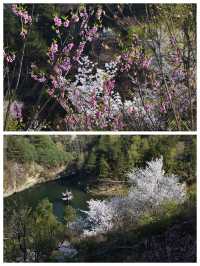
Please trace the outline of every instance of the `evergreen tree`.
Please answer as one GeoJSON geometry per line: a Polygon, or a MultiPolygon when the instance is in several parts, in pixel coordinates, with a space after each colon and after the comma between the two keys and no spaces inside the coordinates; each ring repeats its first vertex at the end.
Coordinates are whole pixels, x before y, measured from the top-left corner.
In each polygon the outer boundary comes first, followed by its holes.
{"type": "Polygon", "coordinates": [[[87,161],[86,169],[91,173],[95,173],[96,169],[96,164],[97,162],[96,155],[95,151],[91,151],[91,154],[90,152],[89,157],[87,161]]]}
{"type": "Polygon", "coordinates": [[[35,253],[35,261],[40,261],[42,257],[46,256],[46,260],[48,257],[54,249],[56,249],[60,240],[62,239],[63,235],[63,226],[57,219],[53,213],[53,207],[52,203],[49,202],[48,199],[43,199],[38,205],[34,213],[34,220],[32,232],[33,245],[33,249],[35,253]]]}
{"type": "Polygon", "coordinates": [[[105,158],[102,156],[99,161],[99,177],[101,178],[105,178],[109,177],[110,173],[110,169],[108,164],[105,158]]]}
{"type": "Polygon", "coordinates": [[[67,228],[71,222],[75,221],[76,217],[76,210],[72,207],[69,205],[65,207],[64,212],[64,221],[67,225],[67,228]]]}

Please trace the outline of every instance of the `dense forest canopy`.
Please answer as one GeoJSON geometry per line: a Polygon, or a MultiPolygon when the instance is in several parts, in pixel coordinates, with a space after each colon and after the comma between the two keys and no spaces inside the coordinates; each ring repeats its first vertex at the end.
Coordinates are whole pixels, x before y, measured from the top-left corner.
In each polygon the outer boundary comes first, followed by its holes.
{"type": "Polygon", "coordinates": [[[191,130],[196,128],[196,4],[20,4],[14,5],[4,4],[4,13],[4,128],[8,130],[191,130]]]}
{"type": "Polygon", "coordinates": [[[124,179],[127,171],[133,167],[143,167],[147,161],[163,156],[164,160],[164,168],[167,173],[174,173],[180,176],[189,182],[196,178],[196,140],[195,136],[114,136],[110,135],[104,136],[41,136],[6,136],[4,144],[4,155],[5,163],[8,161],[14,161],[24,163],[35,161],[39,164],[50,167],[60,164],[66,164],[66,168],[70,167],[77,172],[85,172],[85,176],[94,177],[99,179],[104,178],[124,179]]]}

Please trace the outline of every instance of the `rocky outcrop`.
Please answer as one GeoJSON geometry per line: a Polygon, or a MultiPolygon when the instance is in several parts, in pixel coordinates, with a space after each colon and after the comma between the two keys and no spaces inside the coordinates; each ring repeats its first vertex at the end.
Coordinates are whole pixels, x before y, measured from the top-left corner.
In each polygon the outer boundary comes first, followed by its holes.
{"type": "Polygon", "coordinates": [[[6,197],[12,195],[13,193],[21,191],[30,187],[36,184],[53,180],[57,179],[61,176],[59,174],[63,172],[65,170],[66,166],[62,165],[60,166],[47,168],[37,164],[38,163],[29,163],[23,164],[11,161],[7,161],[5,165],[4,170],[4,197],[6,197]]]}

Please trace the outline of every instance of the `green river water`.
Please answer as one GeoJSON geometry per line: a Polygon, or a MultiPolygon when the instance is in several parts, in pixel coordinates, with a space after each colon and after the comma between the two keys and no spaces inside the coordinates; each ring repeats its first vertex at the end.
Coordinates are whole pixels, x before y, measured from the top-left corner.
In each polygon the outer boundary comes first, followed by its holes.
{"type": "Polygon", "coordinates": [[[79,187],[78,184],[72,184],[63,179],[52,181],[36,185],[32,187],[21,192],[16,193],[4,199],[4,206],[5,210],[9,205],[14,206],[14,202],[19,208],[24,206],[26,204],[34,209],[41,200],[47,198],[53,205],[54,214],[61,220],[63,219],[64,208],[66,204],[62,199],[62,192],[65,192],[66,189],[70,190],[73,194],[73,198],[70,202],[70,205],[76,209],[78,214],[82,213],[78,210],[87,210],[87,202],[90,198],[88,194],[84,190],[84,189],[79,187]]]}

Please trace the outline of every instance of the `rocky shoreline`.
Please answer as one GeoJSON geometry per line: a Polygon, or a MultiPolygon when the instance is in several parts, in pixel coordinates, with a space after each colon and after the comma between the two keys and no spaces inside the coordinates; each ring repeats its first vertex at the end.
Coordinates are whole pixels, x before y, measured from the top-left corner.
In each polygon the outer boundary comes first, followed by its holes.
{"type": "Polygon", "coordinates": [[[15,193],[20,192],[33,186],[37,184],[55,180],[60,178],[60,174],[66,169],[66,165],[50,168],[45,168],[42,166],[35,163],[27,164],[21,164],[14,162],[7,162],[7,163],[4,170],[4,187],[3,196],[6,197],[10,196],[15,193]]]}

